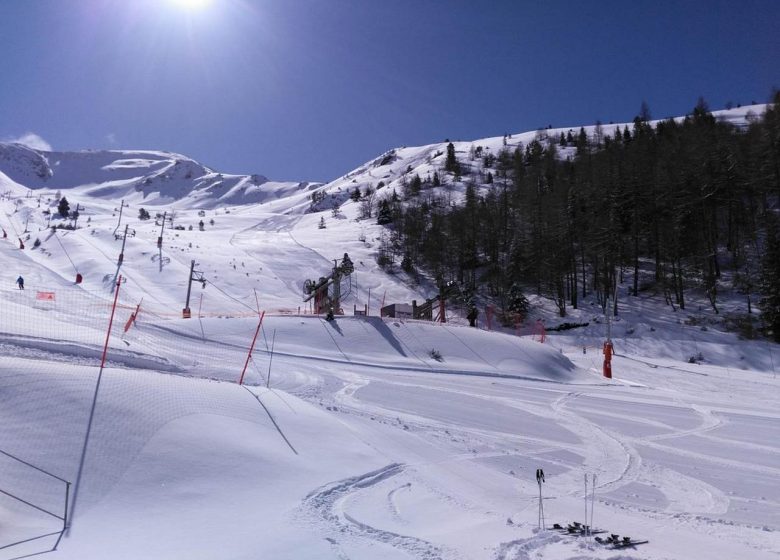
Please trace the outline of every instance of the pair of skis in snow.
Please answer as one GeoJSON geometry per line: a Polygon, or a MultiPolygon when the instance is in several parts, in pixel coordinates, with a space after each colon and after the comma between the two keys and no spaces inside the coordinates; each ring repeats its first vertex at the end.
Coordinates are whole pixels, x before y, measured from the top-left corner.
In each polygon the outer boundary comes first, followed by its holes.
{"type": "Polygon", "coordinates": [[[553,529],[569,534],[577,536],[585,536],[603,533],[607,532],[603,530],[594,530],[588,525],[584,525],[576,521],[564,527],[558,523],[553,524],[553,529]]]}
{"type": "Polygon", "coordinates": [[[607,546],[611,546],[612,549],[618,549],[634,547],[634,546],[648,543],[649,541],[645,540],[641,541],[637,541],[628,536],[623,536],[622,538],[616,534],[611,534],[608,538],[594,537],[597,543],[607,546]]]}
{"type": "MultiPolygon", "coordinates": [[[[595,500],[596,474],[584,474],[585,484],[585,524],[575,521],[565,526],[555,522],[552,528],[570,535],[579,536],[587,536],[604,534],[607,531],[593,529],[593,512],[595,500]],[[590,498],[590,508],[587,507],[590,498]],[[590,484],[590,497],[589,495],[589,482],[590,484]]],[[[639,545],[648,543],[648,540],[636,541],[627,536],[621,537],[616,534],[611,534],[607,537],[595,536],[595,542],[616,549],[630,548],[639,545]]],[[[536,477],[539,488],[539,528],[544,530],[544,516],[542,492],[542,485],[545,481],[543,469],[537,469],[536,477]]]]}
{"type": "Polygon", "coordinates": [[[595,541],[600,544],[615,549],[629,548],[634,546],[649,543],[648,539],[639,541],[627,536],[621,537],[616,534],[612,534],[605,538],[599,536],[607,531],[592,528],[575,521],[565,526],[558,523],[553,524],[553,529],[570,535],[579,536],[595,535],[595,541]]]}

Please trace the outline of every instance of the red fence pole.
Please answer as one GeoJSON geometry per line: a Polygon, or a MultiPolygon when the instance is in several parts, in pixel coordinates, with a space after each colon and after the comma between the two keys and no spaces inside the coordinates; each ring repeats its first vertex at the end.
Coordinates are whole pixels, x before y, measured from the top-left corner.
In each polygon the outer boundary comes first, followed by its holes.
{"type": "Polygon", "coordinates": [[[134,312],[132,312],[124,327],[125,334],[135,323],[141,306],[141,302],[140,301],[134,312]]]}
{"type": "Polygon", "coordinates": [[[613,353],[613,343],[609,340],[604,343],[603,348],[604,359],[603,364],[603,376],[606,378],[612,378],[611,358],[613,353]]]}
{"type": "Polygon", "coordinates": [[[264,310],[261,315],[251,344],[249,350],[239,381],[239,385],[242,385],[246,369],[251,358],[255,343],[261,327],[265,313],[264,310]]]}

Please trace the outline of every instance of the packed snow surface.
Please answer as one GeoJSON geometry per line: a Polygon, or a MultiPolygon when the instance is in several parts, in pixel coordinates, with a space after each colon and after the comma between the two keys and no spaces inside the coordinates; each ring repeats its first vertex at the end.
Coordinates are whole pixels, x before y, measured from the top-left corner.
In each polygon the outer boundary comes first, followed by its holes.
{"type": "MultiPolygon", "coordinates": [[[[616,351],[612,380],[601,377],[604,314],[588,297],[569,319],[591,325],[540,337],[534,320],[556,321],[540,299],[526,329],[502,329],[480,317],[479,328],[468,328],[461,309],[449,307],[447,324],[378,317],[381,304],[420,302],[433,295],[432,286],[380,270],[374,259],[383,230],[372,220],[357,220],[359,205],[348,200],[348,189],[385,176],[389,186],[398,169],[423,165],[439,146],[400,149],[328,185],[271,182],[260,176],[223,176],[182,156],[160,152],[53,153],[0,145],[0,225],[7,235],[0,245],[0,560],[48,551],[61,559],[437,559],[778,558],[780,551],[780,351],[763,340],[745,341],[709,322],[711,311],[692,294],[687,311],[674,311],[649,298],[621,295],[619,316],[611,325],[616,351]],[[346,251],[356,271],[344,285],[343,314],[328,322],[303,301],[303,282],[325,276],[346,251]],[[80,208],[79,229],[54,231],[57,190],[80,208]],[[314,187],[341,201],[340,211],[308,212],[314,187]],[[118,275],[123,277],[102,376],[99,369],[118,275]],[[554,523],[592,522],[594,537],[551,529],[554,523]],[[192,260],[198,278],[191,292],[192,319],[181,317],[192,260]],[[613,534],[647,542],[618,548],[595,541],[613,534]],[[543,469],[544,529],[540,529],[537,469],[543,469]],[[116,269],[126,224],[128,231],[121,267],[116,269]],[[162,221],[156,213],[176,216],[161,233],[162,221]],[[585,475],[595,475],[595,488],[585,489],[585,475]],[[150,221],[137,218],[141,206],[152,214],[150,221]],[[13,283],[20,274],[26,279],[24,291],[13,283]]],[[[744,305],[737,298],[722,304],[725,313],[744,305]]],[[[744,120],[745,110],[722,117],[744,120]]]]}

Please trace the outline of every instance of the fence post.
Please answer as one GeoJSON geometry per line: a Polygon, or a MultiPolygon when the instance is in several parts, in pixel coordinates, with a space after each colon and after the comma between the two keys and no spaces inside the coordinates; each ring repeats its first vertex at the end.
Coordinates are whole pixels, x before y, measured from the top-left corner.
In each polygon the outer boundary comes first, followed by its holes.
{"type": "Polygon", "coordinates": [[[255,343],[261,327],[265,313],[264,310],[260,316],[258,324],[253,338],[251,343],[245,363],[239,380],[239,385],[242,385],[246,369],[251,358],[255,343]]]}

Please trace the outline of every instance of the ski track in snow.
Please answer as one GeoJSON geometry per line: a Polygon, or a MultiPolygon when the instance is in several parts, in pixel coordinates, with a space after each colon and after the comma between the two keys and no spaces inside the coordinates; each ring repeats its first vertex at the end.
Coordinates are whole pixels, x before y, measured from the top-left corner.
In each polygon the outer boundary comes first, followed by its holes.
{"type": "MultiPolygon", "coordinates": [[[[598,489],[600,493],[613,492],[633,482],[645,482],[659,489],[671,504],[664,510],[671,513],[689,511],[711,514],[723,514],[728,510],[729,500],[724,493],[711,485],[681,473],[657,466],[648,466],[643,463],[641,455],[636,449],[635,444],[653,445],[653,441],[687,436],[715,429],[719,424],[718,420],[712,416],[699,411],[703,418],[702,425],[690,430],[684,430],[672,433],[642,438],[630,438],[599,426],[581,415],[576,415],[566,408],[566,404],[581,395],[581,393],[571,393],[559,398],[552,407],[562,413],[571,414],[579,421],[569,425],[570,430],[581,430],[581,435],[587,443],[585,449],[606,449],[610,445],[602,439],[605,437],[621,446],[625,455],[625,468],[617,474],[608,467],[618,461],[618,457],[614,456],[603,461],[592,464],[585,463],[585,471],[598,473],[598,489]],[[594,435],[601,440],[601,445],[596,441],[592,441],[594,435]],[[602,482],[604,476],[610,478],[602,482]],[[588,427],[583,432],[582,427],[588,427]]],[[[711,460],[709,456],[699,455],[697,458],[711,460]]],[[[686,454],[684,450],[673,450],[677,453],[686,454]]],[[[662,447],[666,452],[671,448],[662,447]]]]}
{"type": "Polygon", "coordinates": [[[293,236],[291,231],[295,224],[300,220],[302,216],[277,216],[273,215],[230,236],[229,244],[239,249],[251,259],[260,264],[265,272],[269,273],[275,279],[284,284],[287,290],[296,298],[302,295],[303,278],[300,282],[300,286],[296,283],[284,283],[282,279],[287,275],[274,272],[273,261],[267,257],[262,260],[258,255],[261,249],[269,245],[268,241],[264,239],[265,245],[258,246],[255,242],[259,236],[273,236],[274,241],[272,244],[275,251],[280,251],[279,246],[286,247],[283,251],[288,259],[294,262],[309,263],[311,254],[316,255],[317,262],[322,261],[324,267],[331,266],[330,261],[312,249],[298,242],[293,236]],[[302,250],[304,251],[304,255],[295,255],[302,250]],[[293,243],[286,242],[289,238],[293,243]]]}
{"type": "Polygon", "coordinates": [[[520,539],[500,544],[495,555],[496,560],[530,560],[535,557],[536,552],[549,545],[561,541],[562,537],[556,534],[548,532],[540,532],[532,537],[524,539],[520,539]]]}
{"type": "MultiPolygon", "coordinates": [[[[345,503],[349,497],[361,490],[369,488],[404,472],[405,466],[398,463],[392,463],[380,469],[325,485],[309,493],[303,501],[304,507],[315,512],[340,532],[388,544],[406,553],[411,557],[423,560],[434,560],[443,558],[443,549],[422,539],[376,528],[360,521],[345,511],[345,503]]],[[[327,538],[328,542],[335,543],[335,538],[327,538]]]]}
{"type": "Polygon", "coordinates": [[[585,455],[585,460],[583,466],[585,472],[594,472],[599,473],[599,479],[605,478],[608,480],[599,482],[599,490],[608,491],[619,487],[636,480],[641,464],[641,458],[638,452],[619,437],[612,435],[608,431],[567,408],[567,403],[579,397],[581,393],[569,393],[563,395],[552,403],[551,407],[556,413],[562,424],[575,433],[579,435],[584,444],[579,448],[585,455]],[[616,469],[614,465],[622,465],[616,469]]]}
{"type": "MultiPolygon", "coordinates": [[[[711,530],[713,519],[699,517],[703,514],[717,516],[726,513],[730,501],[722,491],[703,481],[662,466],[645,464],[634,444],[652,443],[655,438],[661,441],[711,432],[722,425],[722,421],[706,407],[680,405],[696,413],[700,419],[700,424],[694,428],[682,430],[678,429],[658,437],[632,438],[598,425],[572,410],[569,405],[584,393],[568,391],[550,403],[555,422],[577,434],[583,442],[575,447],[584,457],[582,468],[572,469],[570,465],[562,464],[568,471],[559,476],[571,479],[566,485],[580,489],[579,477],[582,469],[599,473],[598,494],[613,492],[634,482],[647,484],[659,490],[667,499],[668,505],[658,512],[661,518],[679,519],[679,514],[691,511],[698,512],[699,516],[688,518],[688,522],[699,526],[704,530],[711,530]]],[[[352,376],[334,396],[341,409],[375,417],[384,417],[388,423],[403,417],[403,425],[413,426],[417,429],[439,430],[445,427],[422,416],[405,414],[361,401],[357,398],[356,393],[372,381],[358,376],[352,376]]],[[[466,453],[448,456],[447,461],[468,460],[505,456],[506,451],[493,453],[466,453]]],[[[492,434],[469,428],[458,429],[450,426],[448,431],[466,433],[487,442],[492,434]]],[[[557,449],[572,448],[566,445],[551,445],[548,439],[546,447],[531,454],[538,455],[557,449]]],[[[619,508],[648,513],[646,509],[625,503],[619,508]]],[[[489,401],[506,403],[509,398],[495,398],[479,395],[489,401]]],[[[582,496],[582,489],[570,491],[573,496],[582,496]]],[[[424,386],[415,383],[398,381],[400,385],[424,386]]],[[[709,456],[698,454],[697,459],[712,460],[709,456]]],[[[756,467],[759,472],[773,472],[763,467],[756,467]]],[[[600,503],[607,504],[613,501],[599,498],[600,503]]],[[[669,425],[651,421],[655,424],[670,429],[669,425]]],[[[520,406],[538,412],[537,407],[520,406]]],[[[546,461],[556,462],[545,456],[546,461]]],[[[446,393],[448,389],[438,388],[446,393]]]]}
{"type": "Polygon", "coordinates": [[[403,522],[403,518],[396,502],[395,497],[397,493],[403,490],[407,490],[411,489],[411,483],[406,483],[402,485],[395,488],[388,492],[387,497],[389,507],[393,518],[397,521],[403,522]]]}

